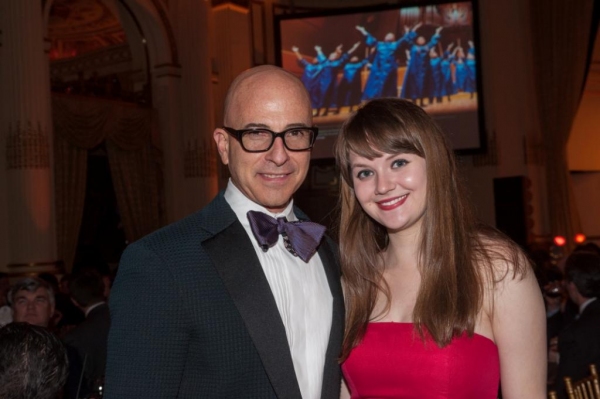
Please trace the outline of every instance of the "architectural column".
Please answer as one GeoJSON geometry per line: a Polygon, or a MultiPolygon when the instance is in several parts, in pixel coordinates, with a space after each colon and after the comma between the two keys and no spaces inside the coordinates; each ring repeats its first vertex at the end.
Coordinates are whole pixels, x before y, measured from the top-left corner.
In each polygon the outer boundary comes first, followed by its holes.
{"type": "MultiPolygon", "coordinates": [[[[231,3],[227,3],[214,7],[212,11],[213,15],[211,28],[214,51],[215,82],[212,95],[214,107],[215,122],[219,125],[223,123],[223,105],[229,86],[236,76],[245,70],[253,66],[252,41],[250,34],[251,30],[249,10],[231,3]]],[[[220,185],[225,187],[229,175],[225,166],[220,167],[221,176],[220,185]]],[[[220,159],[217,165],[221,165],[220,159]]]]}
{"type": "Polygon", "coordinates": [[[0,203],[2,210],[0,214],[0,268],[14,274],[57,270],[54,204],[52,134],[52,123],[50,106],[49,61],[44,51],[44,28],[41,2],[37,0],[2,0],[0,4],[0,73],[0,113],[0,193],[0,203]]]}
{"type": "Polygon", "coordinates": [[[186,214],[192,213],[207,204],[216,194],[218,190],[217,164],[216,151],[212,134],[214,129],[213,108],[211,93],[210,33],[209,28],[211,8],[210,2],[194,0],[179,0],[173,3],[173,20],[178,22],[173,25],[178,46],[179,60],[181,64],[181,129],[183,141],[183,184],[184,202],[182,211],[186,214]]]}
{"type": "Polygon", "coordinates": [[[164,65],[154,69],[153,83],[153,105],[158,111],[159,128],[163,158],[163,172],[167,219],[169,223],[180,219],[188,214],[185,209],[184,192],[183,187],[184,183],[183,170],[183,141],[181,135],[182,128],[181,117],[182,113],[180,108],[181,100],[180,90],[181,80],[181,67],[173,65],[164,65]]]}

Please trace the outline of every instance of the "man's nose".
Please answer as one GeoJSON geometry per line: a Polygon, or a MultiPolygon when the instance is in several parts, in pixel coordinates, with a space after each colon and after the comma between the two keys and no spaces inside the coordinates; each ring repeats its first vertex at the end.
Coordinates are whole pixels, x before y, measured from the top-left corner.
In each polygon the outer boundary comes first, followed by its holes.
{"type": "Polygon", "coordinates": [[[282,137],[277,137],[274,142],[272,148],[268,151],[267,156],[267,160],[272,162],[279,166],[284,164],[289,158],[288,152],[286,148],[282,137]]]}

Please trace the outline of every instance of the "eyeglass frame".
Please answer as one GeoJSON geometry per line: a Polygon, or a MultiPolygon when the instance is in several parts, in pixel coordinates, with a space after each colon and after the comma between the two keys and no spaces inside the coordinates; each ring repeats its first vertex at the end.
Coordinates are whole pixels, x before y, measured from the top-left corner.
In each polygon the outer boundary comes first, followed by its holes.
{"type": "Polygon", "coordinates": [[[261,128],[235,129],[225,126],[220,127],[237,140],[240,144],[243,150],[250,153],[260,153],[269,151],[272,147],[278,137],[281,137],[283,144],[286,149],[293,152],[300,152],[309,150],[313,147],[318,135],[318,127],[314,126],[310,127],[305,126],[295,127],[291,127],[280,132],[275,132],[266,128],[261,128]],[[271,133],[272,137],[272,140],[269,146],[263,150],[247,150],[243,143],[242,138],[243,134],[254,131],[262,131],[271,133]],[[292,149],[287,146],[285,139],[285,135],[288,131],[303,129],[310,130],[313,134],[309,147],[302,149],[292,149]]]}

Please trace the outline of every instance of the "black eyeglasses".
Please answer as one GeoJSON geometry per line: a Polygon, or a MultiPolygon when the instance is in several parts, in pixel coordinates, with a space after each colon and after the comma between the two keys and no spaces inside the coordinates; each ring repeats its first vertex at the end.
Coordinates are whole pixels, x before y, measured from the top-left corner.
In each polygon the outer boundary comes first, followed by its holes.
{"type": "Polygon", "coordinates": [[[266,152],[272,147],[277,137],[281,137],[286,148],[290,151],[303,151],[311,149],[318,134],[318,127],[293,127],[277,133],[265,128],[255,128],[238,130],[227,127],[221,127],[239,141],[243,149],[248,152],[266,152]]]}

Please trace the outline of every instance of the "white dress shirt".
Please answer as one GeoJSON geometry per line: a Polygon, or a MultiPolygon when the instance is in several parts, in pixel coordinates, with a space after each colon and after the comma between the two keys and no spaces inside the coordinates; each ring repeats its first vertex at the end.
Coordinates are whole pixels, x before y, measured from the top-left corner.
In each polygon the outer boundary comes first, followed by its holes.
{"type": "Polygon", "coordinates": [[[281,234],[277,243],[266,252],[262,250],[252,232],[246,213],[251,210],[263,212],[275,218],[285,216],[289,222],[298,220],[293,211],[293,201],[289,204],[283,212],[275,214],[248,199],[230,180],[224,196],[249,236],[268,282],[284,325],[296,375],[303,399],[319,399],[321,395],[325,357],[331,328],[333,300],[323,265],[317,253],[306,263],[286,250],[281,234]]]}

